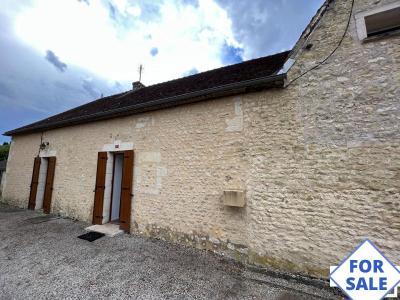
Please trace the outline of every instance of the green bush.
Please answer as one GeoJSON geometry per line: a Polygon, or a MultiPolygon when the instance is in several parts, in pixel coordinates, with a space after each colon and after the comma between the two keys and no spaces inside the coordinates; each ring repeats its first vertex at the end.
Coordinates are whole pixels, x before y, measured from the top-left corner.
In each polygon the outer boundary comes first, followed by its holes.
{"type": "Polygon", "coordinates": [[[8,143],[4,143],[4,144],[0,146],[0,161],[2,160],[6,160],[8,157],[10,145],[8,143]]]}

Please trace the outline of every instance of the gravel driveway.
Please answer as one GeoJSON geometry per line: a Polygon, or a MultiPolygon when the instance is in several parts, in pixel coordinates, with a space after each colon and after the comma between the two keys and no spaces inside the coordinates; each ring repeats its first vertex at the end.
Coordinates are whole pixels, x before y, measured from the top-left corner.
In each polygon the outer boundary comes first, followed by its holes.
{"type": "Polygon", "coordinates": [[[256,272],[232,261],[208,252],[172,244],[162,241],[125,234],[112,238],[104,237],[92,242],[81,240],[76,237],[84,233],[85,223],[54,217],[44,217],[41,213],[12,208],[0,203],[0,299],[179,299],[277,299],[281,300],[300,299],[340,299],[333,294],[333,290],[319,285],[307,284],[294,279],[285,279],[275,274],[256,272]]]}

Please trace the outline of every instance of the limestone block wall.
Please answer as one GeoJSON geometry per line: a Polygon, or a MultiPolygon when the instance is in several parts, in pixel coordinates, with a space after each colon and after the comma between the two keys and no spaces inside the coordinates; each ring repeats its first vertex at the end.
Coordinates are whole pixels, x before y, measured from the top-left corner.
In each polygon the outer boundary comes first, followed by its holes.
{"type": "MultiPolygon", "coordinates": [[[[242,212],[223,208],[222,197],[224,189],[238,189],[245,190],[247,170],[243,140],[241,97],[231,97],[139,115],[53,130],[43,133],[42,139],[50,144],[46,152],[56,156],[57,160],[51,211],[69,217],[91,222],[97,161],[97,154],[116,142],[131,144],[135,152],[135,162],[133,188],[134,193],[132,211],[133,232],[152,235],[160,229],[178,233],[185,233],[231,240],[239,244],[245,243],[246,229],[245,222],[242,212]]],[[[40,133],[13,137],[9,168],[10,181],[5,190],[5,198],[7,202],[23,207],[27,207],[34,155],[38,154],[41,137],[40,133]]]]}
{"type": "Polygon", "coordinates": [[[32,134],[28,135],[20,136],[17,138],[13,138],[10,148],[8,162],[7,160],[6,181],[3,187],[3,197],[2,201],[21,207],[26,208],[28,207],[28,202],[33,169],[34,157],[38,155],[40,142],[40,134],[32,134]]]}
{"type": "Polygon", "coordinates": [[[0,173],[0,200],[3,198],[2,193],[4,185],[5,187],[6,177],[6,172],[4,171],[3,170],[1,175],[0,173]]]}
{"type": "MultiPolygon", "coordinates": [[[[399,215],[400,195],[400,35],[363,43],[358,40],[353,13],[348,32],[339,48],[326,63],[291,84],[284,90],[277,93],[260,95],[256,101],[244,102],[244,122],[251,169],[248,188],[251,192],[248,208],[248,224],[250,259],[257,263],[324,276],[328,275],[328,266],[338,264],[363,238],[370,237],[394,262],[400,255],[400,244],[396,238],[400,233],[400,219],[399,215]]],[[[337,45],[344,32],[349,15],[351,1],[332,1],[324,17],[306,42],[313,45],[309,51],[301,49],[292,57],[297,61],[288,75],[288,82],[325,59],[337,45]]],[[[354,13],[392,2],[367,0],[355,2],[354,13]]]]}

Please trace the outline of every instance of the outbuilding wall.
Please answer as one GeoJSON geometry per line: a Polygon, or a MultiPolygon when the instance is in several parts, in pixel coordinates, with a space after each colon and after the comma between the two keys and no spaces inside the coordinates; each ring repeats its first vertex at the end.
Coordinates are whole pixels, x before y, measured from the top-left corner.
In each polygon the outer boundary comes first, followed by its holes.
{"type": "MultiPolygon", "coordinates": [[[[400,34],[361,43],[358,37],[355,22],[355,14],[397,1],[356,0],[347,33],[337,51],[321,66],[303,76],[272,97],[266,95],[244,106],[245,123],[250,171],[249,181],[248,226],[250,259],[261,264],[327,276],[330,265],[337,265],[365,238],[370,238],[394,261],[400,257],[398,236],[400,232],[400,34]],[[257,130],[249,129],[252,124],[257,130]]],[[[349,17],[352,1],[337,0],[332,2],[311,36],[298,44],[292,56],[296,61],[288,76],[288,83],[327,58],[341,41],[349,17]],[[308,44],[312,46],[310,50],[302,48],[308,44]]]]}
{"type": "MultiPolygon", "coordinates": [[[[92,218],[97,153],[115,144],[132,143],[135,152],[134,193],[132,208],[132,233],[162,238],[228,254],[242,261],[326,277],[330,266],[338,264],[360,241],[367,237],[374,241],[394,263],[400,255],[400,243],[396,238],[400,233],[399,201],[400,195],[400,37],[392,36],[365,43],[359,42],[353,14],[348,32],[339,48],[323,65],[292,83],[286,89],[272,90],[213,100],[116,119],[53,130],[43,133],[42,140],[50,143],[48,151],[57,156],[57,162],[51,212],[89,222],[92,218]],[[222,202],[223,190],[242,189],[246,194],[246,206],[242,208],[225,207],[222,202]]],[[[287,76],[289,82],[328,56],[340,41],[348,20],[351,1],[335,0],[306,42],[312,44],[311,50],[303,50],[302,39],[292,57],[297,61],[287,76]]],[[[40,133],[13,137],[7,171],[7,181],[3,197],[7,202],[27,208],[34,155],[38,154],[41,137],[40,133]]],[[[354,9],[355,13],[394,1],[357,0],[354,9]]]]}
{"type": "Polygon", "coordinates": [[[41,139],[50,144],[46,152],[57,157],[57,161],[51,211],[69,217],[91,222],[97,161],[97,153],[117,144],[121,145],[131,143],[135,152],[134,185],[134,193],[132,209],[132,227],[134,231],[152,234],[161,229],[179,233],[191,233],[225,239],[229,238],[238,243],[244,243],[245,232],[246,228],[242,212],[232,211],[222,206],[222,194],[225,189],[245,189],[247,170],[243,140],[241,97],[232,97],[117,119],[48,131],[43,133],[13,137],[8,172],[9,181],[6,187],[5,197],[8,202],[27,208],[34,156],[38,155],[41,139]]]}

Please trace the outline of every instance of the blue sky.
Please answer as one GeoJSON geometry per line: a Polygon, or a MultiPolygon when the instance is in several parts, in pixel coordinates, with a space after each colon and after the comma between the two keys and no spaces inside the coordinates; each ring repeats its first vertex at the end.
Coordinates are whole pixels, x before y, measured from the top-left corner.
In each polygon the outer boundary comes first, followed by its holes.
{"type": "MultiPolygon", "coordinates": [[[[227,65],[291,49],[308,22],[322,4],[324,0],[256,0],[248,1],[226,0],[22,0],[2,0],[0,18],[0,133],[4,132],[30,123],[98,98],[130,89],[132,81],[138,80],[138,65],[144,65],[142,83],[149,85],[227,65]]],[[[7,137],[0,136],[0,142],[9,141],[7,137]]]]}

